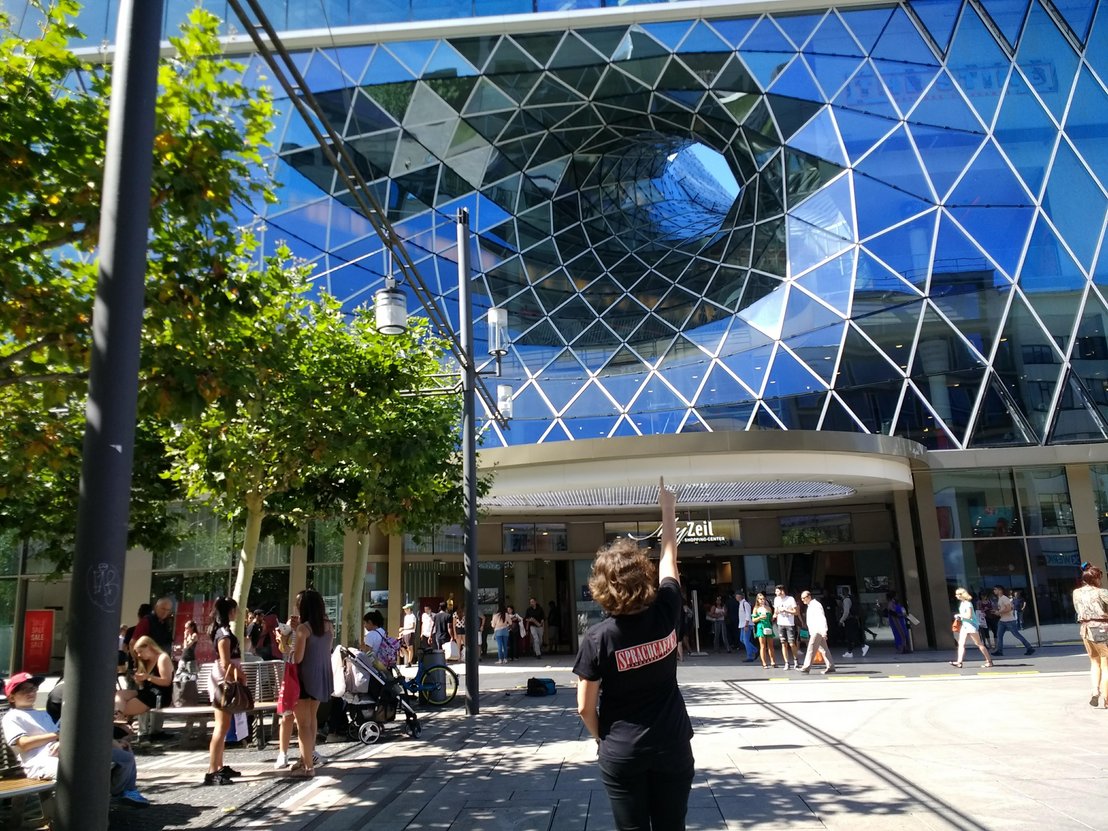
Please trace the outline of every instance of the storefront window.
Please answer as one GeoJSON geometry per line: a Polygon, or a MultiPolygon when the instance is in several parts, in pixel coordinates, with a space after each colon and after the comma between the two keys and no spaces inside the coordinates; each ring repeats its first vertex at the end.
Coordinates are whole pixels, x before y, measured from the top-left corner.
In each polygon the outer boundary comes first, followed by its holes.
{"type": "Polygon", "coordinates": [[[1095,503],[1100,532],[1108,532],[1108,465],[1092,465],[1090,469],[1095,503]]]}
{"type": "Polygon", "coordinates": [[[1053,628],[1042,636],[1044,640],[1054,640],[1058,637],[1077,637],[1076,621],[1072,601],[1072,593],[1080,574],[1080,558],[1076,537],[1029,538],[1027,544],[1034,577],[1034,598],[1041,626],[1053,628]]]}
{"type": "Polygon", "coordinates": [[[1016,482],[1022,511],[1027,520],[1026,533],[1030,536],[1068,534],[1075,533],[1074,519],[1069,497],[1068,484],[1064,467],[1051,467],[1016,471],[1016,482]]]}
{"type": "Polygon", "coordinates": [[[576,628],[578,640],[582,637],[589,627],[601,621],[604,616],[599,604],[593,600],[588,586],[588,582],[592,566],[592,560],[576,560],[574,564],[574,597],[575,607],[574,611],[576,628]]]}
{"type": "Polygon", "coordinates": [[[843,543],[852,541],[851,515],[847,513],[826,514],[791,516],[780,517],[779,521],[781,530],[781,545],[786,546],[799,546],[843,543]]]}
{"type": "Polygon", "coordinates": [[[415,553],[438,554],[453,553],[463,553],[464,545],[462,526],[456,524],[438,527],[430,532],[408,533],[404,535],[402,544],[404,553],[408,554],[415,553]]]}

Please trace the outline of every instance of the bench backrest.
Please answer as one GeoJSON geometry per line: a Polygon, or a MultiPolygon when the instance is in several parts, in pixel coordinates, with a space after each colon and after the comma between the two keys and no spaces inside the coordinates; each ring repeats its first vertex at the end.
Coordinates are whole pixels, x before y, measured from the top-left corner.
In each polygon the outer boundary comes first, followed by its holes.
{"type": "MultiPolygon", "coordinates": [[[[256,702],[276,702],[284,670],[284,660],[272,661],[247,661],[242,664],[244,681],[250,689],[256,702]]],[[[209,682],[213,663],[206,663],[199,666],[197,681],[201,707],[210,705],[209,682]]]]}

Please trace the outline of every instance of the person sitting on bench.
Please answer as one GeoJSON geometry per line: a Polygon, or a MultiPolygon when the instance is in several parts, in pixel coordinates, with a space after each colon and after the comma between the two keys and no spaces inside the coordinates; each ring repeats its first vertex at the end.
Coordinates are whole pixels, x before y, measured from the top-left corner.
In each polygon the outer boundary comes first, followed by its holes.
{"type": "MultiPolygon", "coordinates": [[[[4,692],[12,708],[5,713],[1,722],[4,739],[18,754],[25,773],[30,778],[56,781],[58,773],[58,752],[59,726],[47,712],[34,709],[38,688],[44,678],[19,671],[9,678],[4,685],[4,692]]],[[[123,802],[137,806],[146,806],[150,803],[137,789],[137,771],[135,758],[132,753],[113,743],[111,754],[111,793],[123,802]]]]}

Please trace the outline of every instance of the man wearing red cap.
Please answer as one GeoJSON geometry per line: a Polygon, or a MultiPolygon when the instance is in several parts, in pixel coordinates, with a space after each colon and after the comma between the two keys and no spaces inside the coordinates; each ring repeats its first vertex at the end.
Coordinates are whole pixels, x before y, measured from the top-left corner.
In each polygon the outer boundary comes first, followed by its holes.
{"type": "MultiPolygon", "coordinates": [[[[38,688],[44,679],[25,672],[17,672],[4,683],[4,692],[11,706],[1,722],[4,740],[18,753],[26,775],[31,778],[52,780],[57,779],[59,726],[47,712],[34,709],[38,688]]],[[[111,754],[112,762],[111,779],[112,795],[127,803],[144,807],[150,803],[136,788],[136,763],[133,754],[114,743],[111,754]]]]}

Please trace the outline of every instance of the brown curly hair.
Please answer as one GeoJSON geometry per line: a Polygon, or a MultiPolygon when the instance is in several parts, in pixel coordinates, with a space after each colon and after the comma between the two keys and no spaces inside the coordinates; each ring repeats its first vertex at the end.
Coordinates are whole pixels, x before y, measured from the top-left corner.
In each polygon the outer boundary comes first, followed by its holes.
{"type": "Polygon", "coordinates": [[[611,616],[635,614],[642,611],[651,605],[657,593],[656,565],[647,557],[647,551],[628,538],[619,538],[598,550],[589,581],[589,586],[593,599],[611,616]]]}

